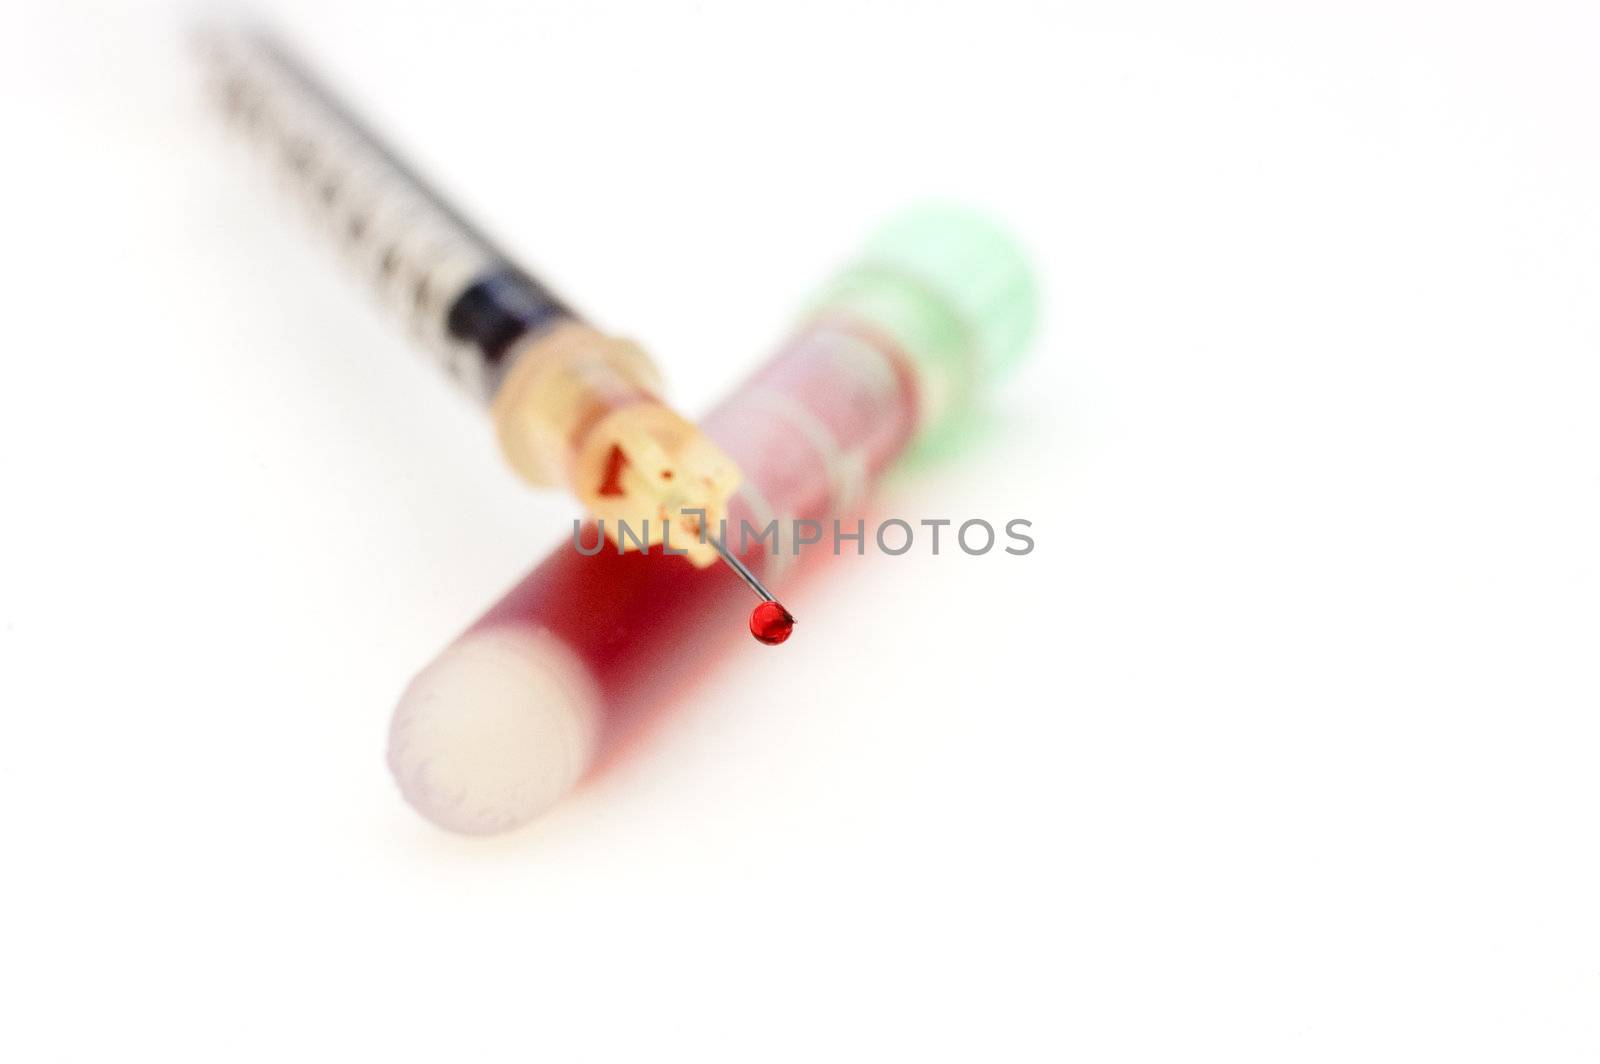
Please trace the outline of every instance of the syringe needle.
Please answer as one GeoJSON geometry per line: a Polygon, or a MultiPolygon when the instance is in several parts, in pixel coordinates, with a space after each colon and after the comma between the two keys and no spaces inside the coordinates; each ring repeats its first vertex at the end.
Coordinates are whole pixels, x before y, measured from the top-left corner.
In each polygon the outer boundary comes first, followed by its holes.
{"type": "Polygon", "coordinates": [[[708,534],[706,538],[714,547],[720,556],[763,600],[751,613],[749,623],[751,633],[759,641],[768,645],[776,645],[785,641],[792,632],[795,619],[775,598],[745,564],[728,550],[721,539],[708,534]]]}
{"type": "Polygon", "coordinates": [[[748,568],[745,564],[729,551],[721,540],[708,534],[707,538],[724,561],[763,599],[770,602],[776,601],[774,597],[748,568]]]}

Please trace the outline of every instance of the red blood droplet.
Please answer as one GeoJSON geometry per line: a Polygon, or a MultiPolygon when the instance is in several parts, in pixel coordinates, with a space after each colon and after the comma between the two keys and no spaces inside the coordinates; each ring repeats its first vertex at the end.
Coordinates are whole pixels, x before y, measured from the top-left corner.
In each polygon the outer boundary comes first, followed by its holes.
{"type": "Polygon", "coordinates": [[[752,611],[749,621],[750,632],[760,642],[767,645],[777,645],[783,643],[791,635],[795,621],[792,615],[781,605],[774,601],[762,601],[752,611]]]}

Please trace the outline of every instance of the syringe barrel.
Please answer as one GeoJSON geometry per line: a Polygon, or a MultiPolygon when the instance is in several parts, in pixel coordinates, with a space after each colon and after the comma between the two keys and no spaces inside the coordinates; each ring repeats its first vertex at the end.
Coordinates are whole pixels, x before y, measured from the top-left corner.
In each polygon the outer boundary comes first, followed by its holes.
{"type": "Polygon", "coordinates": [[[522,270],[342,102],[318,77],[274,37],[261,30],[215,28],[198,35],[214,94],[228,120],[261,149],[354,268],[375,287],[384,305],[402,320],[452,377],[483,403],[493,399],[521,339],[575,318],[574,312],[542,282],[522,270]]]}
{"type": "MultiPolygon", "coordinates": [[[[625,737],[642,713],[668,699],[740,631],[754,599],[739,578],[725,567],[698,568],[661,550],[621,553],[587,529],[558,548],[414,680],[397,707],[390,737],[390,764],[407,798],[427,817],[454,830],[481,834],[511,828],[537,815],[574,784],[590,763],[625,737]]],[[[982,341],[997,335],[995,319],[962,271],[1003,274],[1004,313],[1031,317],[1031,290],[1020,255],[981,219],[944,213],[920,215],[897,236],[870,244],[866,255],[827,289],[795,336],[702,421],[702,430],[739,464],[744,480],[729,504],[726,543],[768,586],[781,586],[800,549],[833,550],[833,519],[852,512],[869,487],[941,410],[928,391],[952,388],[951,365],[966,362],[954,378],[981,377],[982,341]],[[937,258],[937,247],[979,231],[1004,253],[973,257],[943,273],[918,268],[937,258]],[[795,520],[821,522],[822,542],[806,549],[796,546],[795,520]]],[[[1026,327],[1012,333],[1020,345],[1026,327]]]]}
{"type": "MultiPolygon", "coordinates": [[[[604,334],[578,319],[564,301],[510,259],[409,166],[273,37],[255,30],[219,30],[200,37],[216,95],[230,121],[261,147],[344,254],[450,375],[491,410],[504,454],[517,473],[534,486],[569,490],[595,515],[631,518],[636,526],[661,510],[695,506],[720,516],[739,472],[695,427],[665,404],[657,369],[637,344],[604,334]],[[611,476],[620,461],[625,475],[611,476]]],[[[695,545],[694,563],[708,566],[717,555],[709,546],[695,545]]]]}

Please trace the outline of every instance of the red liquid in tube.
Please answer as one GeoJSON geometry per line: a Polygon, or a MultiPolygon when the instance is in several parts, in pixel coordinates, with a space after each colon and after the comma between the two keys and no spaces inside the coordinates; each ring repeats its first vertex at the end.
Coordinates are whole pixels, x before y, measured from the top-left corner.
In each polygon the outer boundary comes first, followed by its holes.
{"type": "MultiPolygon", "coordinates": [[[[820,324],[797,337],[701,422],[704,431],[739,464],[746,480],[730,504],[726,544],[769,587],[780,586],[792,555],[792,520],[827,521],[861,500],[861,493],[902,451],[915,430],[916,407],[911,370],[886,340],[837,324],[820,324]],[[776,518],[782,554],[772,558],[759,534],[776,518]],[[741,544],[741,527],[746,521],[751,531],[741,544]]],[[[596,555],[584,556],[568,540],[471,627],[537,625],[555,635],[582,661],[603,699],[600,726],[601,751],[613,744],[675,679],[703,665],[705,657],[734,638],[750,606],[750,590],[737,575],[719,563],[702,569],[659,550],[618,552],[608,541],[596,555]]],[[[587,527],[580,538],[586,550],[595,543],[595,530],[587,527]]],[[[830,550],[827,539],[806,549],[830,550]]]]}
{"type": "MultiPolygon", "coordinates": [[[[560,796],[593,760],[615,746],[646,711],[662,703],[713,655],[737,638],[750,605],[750,588],[723,564],[698,569],[685,558],[635,550],[619,554],[609,541],[588,557],[569,539],[494,606],[411,685],[396,712],[389,759],[406,796],[425,816],[457,831],[494,832],[529,819],[560,796]],[[537,719],[552,705],[560,705],[560,720],[537,719]]],[[[745,479],[730,503],[725,543],[768,587],[779,587],[793,558],[792,523],[797,519],[823,522],[824,540],[809,550],[831,550],[831,519],[859,504],[867,488],[904,449],[917,428],[918,402],[913,368],[891,340],[848,320],[824,319],[803,330],[701,422],[703,431],[739,465],[745,479]],[[781,553],[769,554],[772,538],[757,539],[773,520],[778,521],[781,553]]],[[[596,529],[587,527],[578,539],[586,550],[596,543],[596,529]]]]}

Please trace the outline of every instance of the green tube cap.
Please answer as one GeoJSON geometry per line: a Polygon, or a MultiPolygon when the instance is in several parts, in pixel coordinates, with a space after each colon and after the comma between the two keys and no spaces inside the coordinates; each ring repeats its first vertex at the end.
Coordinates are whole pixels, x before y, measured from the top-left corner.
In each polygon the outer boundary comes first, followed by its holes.
{"type": "Polygon", "coordinates": [[[862,259],[918,280],[949,305],[971,336],[983,380],[990,380],[1014,367],[1024,352],[1035,328],[1037,298],[1032,272],[1017,243],[994,222],[981,214],[960,208],[942,207],[917,209],[895,216],[875,233],[864,249],[862,259]]]}
{"type": "Polygon", "coordinates": [[[849,315],[893,337],[916,365],[921,387],[923,430],[931,429],[971,399],[975,390],[1012,368],[1023,354],[1034,329],[1037,301],[1034,281],[1026,259],[1012,239],[991,220],[966,209],[939,207],[915,209],[894,217],[874,234],[857,258],[822,291],[819,309],[849,315]]]}

